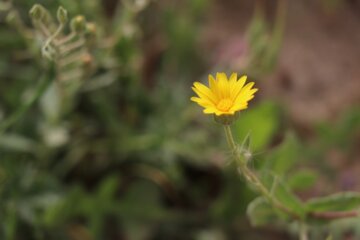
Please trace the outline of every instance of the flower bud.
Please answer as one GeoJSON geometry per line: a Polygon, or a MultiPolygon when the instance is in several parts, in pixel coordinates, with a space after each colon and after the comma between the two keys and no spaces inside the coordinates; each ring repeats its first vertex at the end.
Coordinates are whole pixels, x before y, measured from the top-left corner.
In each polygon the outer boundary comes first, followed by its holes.
{"type": "Polygon", "coordinates": [[[44,16],[45,15],[43,6],[42,6],[39,4],[35,4],[31,9],[29,12],[30,16],[33,20],[41,20],[44,16]]]}
{"type": "Polygon", "coordinates": [[[66,24],[67,20],[68,22],[68,17],[67,10],[60,6],[57,11],[57,17],[58,21],[62,24],[66,24]]]}
{"type": "Polygon", "coordinates": [[[96,25],[93,23],[87,23],[86,26],[86,33],[90,35],[95,35],[97,30],[96,25]]]}
{"type": "Polygon", "coordinates": [[[86,22],[84,16],[80,15],[72,19],[71,24],[71,30],[77,33],[83,33],[86,29],[86,22]]]}

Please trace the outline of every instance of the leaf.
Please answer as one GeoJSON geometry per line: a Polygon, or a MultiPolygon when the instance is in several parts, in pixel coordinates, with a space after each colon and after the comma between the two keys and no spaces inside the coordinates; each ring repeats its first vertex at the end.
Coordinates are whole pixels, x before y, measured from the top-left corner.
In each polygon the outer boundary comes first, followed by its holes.
{"type": "Polygon", "coordinates": [[[355,107],[355,108],[351,110],[345,114],[340,121],[339,121],[334,125],[333,123],[325,122],[317,124],[316,129],[317,133],[323,144],[330,145],[340,146],[344,148],[352,145],[354,141],[353,139],[356,138],[356,133],[358,133],[360,129],[360,109],[355,107]]]}
{"type": "Polygon", "coordinates": [[[303,169],[296,172],[295,172],[288,177],[287,182],[288,186],[293,190],[303,190],[313,186],[316,181],[318,176],[317,175],[315,172],[309,169],[303,169]]]}
{"type": "Polygon", "coordinates": [[[290,133],[286,134],[285,139],[281,145],[271,153],[265,163],[264,168],[268,171],[272,172],[281,176],[288,172],[289,169],[293,166],[296,161],[300,149],[299,148],[299,144],[297,140],[293,134],[290,133]]]}
{"type": "Polygon", "coordinates": [[[275,222],[281,218],[281,214],[272,207],[267,201],[264,197],[258,197],[248,204],[247,211],[246,213],[249,219],[252,226],[262,226],[271,224],[275,222]]]}
{"type": "Polygon", "coordinates": [[[248,41],[251,45],[252,48],[255,48],[260,39],[264,38],[264,36],[266,33],[266,27],[267,29],[266,23],[264,19],[264,14],[261,8],[256,8],[256,11],[254,15],[248,28],[246,33],[248,41]]]}
{"type": "Polygon", "coordinates": [[[105,201],[112,200],[118,188],[119,184],[119,178],[116,176],[110,176],[108,177],[102,181],[100,186],[98,188],[97,192],[97,196],[100,201],[105,201]]]}
{"type": "Polygon", "coordinates": [[[306,203],[306,208],[308,212],[314,211],[318,212],[335,211],[346,211],[353,210],[360,207],[360,193],[354,192],[341,192],[343,193],[339,193],[323,197],[315,198],[314,198],[310,200],[306,203]]]}
{"type": "Polygon", "coordinates": [[[271,174],[265,174],[262,178],[265,184],[268,189],[271,189],[271,194],[281,203],[293,212],[295,212],[298,216],[303,217],[305,216],[305,208],[302,202],[290,189],[278,176],[271,174]]]}
{"type": "Polygon", "coordinates": [[[34,152],[36,151],[38,146],[36,142],[23,136],[14,134],[3,134],[1,135],[0,136],[0,148],[14,151],[25,152],[34,152]]]}
{"type": "Polygon", "coordinates": [[[279,109],[277,105],[271,102],[264,102],[256,107],[245,112],[234,125],[235,134],[239,140],[243,139],[250,134],[251,136],[252,149],[256,151],[262,149],[268,145],[277,130],[279,126],[279,109]]]}
{"type": "Polygon", "coordinates": [[[59,91],[57,88],[55,83],[52,83],[46,90],[42,97],[41,96],[40,102],[41,110],[48,120],[53,121],[57,120],[61,111],[61,100],[59,91]]]}
{"type": "Polygon", "coordinates": [[[248,204],[255,198],[255,193],[248,188],[245,183],[239,177],[238,173],[229,168],[227,174],[224,175],[224,185],[221,194],[212,205],[211,210],[211,214],[212,218],[216,221],[223,221],[229,223],[235,221],[240,215],[244,215],[248,204]]]}
{"type": "Polygon", "coordinates": [[[274,194],[278,200],[290,209],[297,213],[298,215],[303,216],[305,215],[305,211],[304,207],[302,203],[296,195],[288,189],[288,187],[281,183],[279,183],[279,185],[276,189],[274,194]]]}

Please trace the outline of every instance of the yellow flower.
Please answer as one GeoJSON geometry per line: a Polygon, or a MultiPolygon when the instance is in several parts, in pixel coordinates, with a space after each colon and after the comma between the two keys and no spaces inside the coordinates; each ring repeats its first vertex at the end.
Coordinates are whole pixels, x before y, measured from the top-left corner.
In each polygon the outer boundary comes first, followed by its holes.
{"type": "Polygon", "coordinates": [[[246,109],[248,106],[248,102],[254,97],[254,93],[259,89],[253,88],[254,82],[252,82],[245,84],[247,76],[243,76],[238,79],[236,73],[232,74],[229,79],[227,77],[225,73],[216,73],[216,79],[210,74],[208,78],[210,88],[198,82],[195,82],[192,88],[199,97],[192,97],[191,100],[197,103],[204,108],[204,114],[215,114],[216,116],[225,115],[233,115],[240,111],[246,109]]]}

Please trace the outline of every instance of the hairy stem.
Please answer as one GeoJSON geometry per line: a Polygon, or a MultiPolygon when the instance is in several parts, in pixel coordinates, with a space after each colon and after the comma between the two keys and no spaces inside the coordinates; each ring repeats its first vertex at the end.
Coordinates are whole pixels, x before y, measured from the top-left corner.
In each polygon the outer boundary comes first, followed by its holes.
{"type": "Polygon", "coordinates": [[[240,171],[248,182],[255,186],[259,193],[263,195],[274,207],[290,215],[295,219],[300,219],[301,217],[296,213],[284,205],[274,197],[271,193],[260,180],[255,173],[254,173],[247,167],[246,163],[242,157],[243,156],[239,153],[232,135],[231,129],[229,125],[224,125],[224,129],[226,134],[227,141],[235,158],[240,171]]]}

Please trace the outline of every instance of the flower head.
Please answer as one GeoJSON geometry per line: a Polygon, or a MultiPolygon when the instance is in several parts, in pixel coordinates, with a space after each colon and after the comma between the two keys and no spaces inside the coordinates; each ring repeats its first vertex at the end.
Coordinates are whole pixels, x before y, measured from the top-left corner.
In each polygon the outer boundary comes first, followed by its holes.
{"type": "Polygon", "coordinates": [[[192,97],[191,100],[197,103],[204,108],[204,114],[215,114],[216,116],[225,115],[234,115],[238,112],[247,108],[248,102],[254,97],[254,93],[259,89],[253,88],[254,82],[252,82],[245,84],[247,76],[243,76],[238,79],[236,73],[231,74],[229,80],[225,73],[216,73],[216,79],[210,74],[208,78],[209,83],[209,87],[206,86],[198,82],[195,82],[192,88],[199,97],[192,97]]]}

